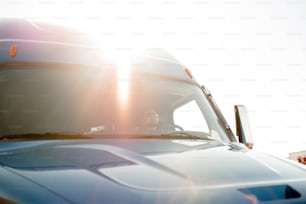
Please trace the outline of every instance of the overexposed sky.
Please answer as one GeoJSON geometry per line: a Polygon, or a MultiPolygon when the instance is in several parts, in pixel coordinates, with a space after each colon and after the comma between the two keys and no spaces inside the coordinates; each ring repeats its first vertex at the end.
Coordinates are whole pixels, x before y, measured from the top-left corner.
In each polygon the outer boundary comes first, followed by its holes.
{"type": "Polygon", "coordinates": [[[91,0],[0,0],[0,17],[13,17],[52,22],[80,27],[97,34],[97,41],[103,45],[109,44],[118,48],[126,48],[152,46],[166,48],[192,71],[200,83],[206,85],[211,91],[229,123],[234,129],[234,104],[243,104],[247,106],[250,112],[250,121],[256,149],[280,156],[287,157],[289,152],[306,150],[306,1],[302,0],[91,0]]]}

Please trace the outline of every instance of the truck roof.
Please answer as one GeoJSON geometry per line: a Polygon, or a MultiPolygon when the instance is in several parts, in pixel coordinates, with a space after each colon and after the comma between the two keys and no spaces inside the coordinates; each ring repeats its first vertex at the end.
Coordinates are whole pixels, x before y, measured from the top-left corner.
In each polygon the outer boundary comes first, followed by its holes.
{"type": "MultiPolygon", "coordinates": [[[[91,66],[112,65],[116,66],[117,61],[107,56],[108,51],[103,48],[99,47],[83,33],[76,29],[52,24],[37,22],[21,19],[0,19],[0,63],[17,62],[38,62],[78,64],[91,66]]],[[[163,49],[157,48],[149,48],[137,53],[130,62],[132,69],[140,72],[194,81],[189,71],[187,71],[185,66],[181,64],[178,60],[163,49]]]]}
{"type": "Polygon", "coordinates": [[[0,19],[0,41],[23,40],[28,40],[53,42],[71,44],[76,44],[85,45],[90,43],[89,37],[88,39],[85,33],[81,31],[71,27],[62,26],[49,23],[41,22],[37,22],[24,19],[7,19],[0,19]]]}

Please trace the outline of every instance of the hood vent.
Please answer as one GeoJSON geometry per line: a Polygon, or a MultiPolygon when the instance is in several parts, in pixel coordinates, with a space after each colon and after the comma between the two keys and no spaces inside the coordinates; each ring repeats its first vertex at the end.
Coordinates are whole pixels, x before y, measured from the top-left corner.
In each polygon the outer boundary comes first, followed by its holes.
{"type": "Polygon", "coordinates": [[[253,188],[237,189],[248,197],[252,196],[253,198],[255,196],[257,200],[266,202],[269,201],[284,200],[297,198],[301,197],[301,194],[294,189],[288,185],[276,185],[278,186],[273,186],[255,187],[253,188]]]}

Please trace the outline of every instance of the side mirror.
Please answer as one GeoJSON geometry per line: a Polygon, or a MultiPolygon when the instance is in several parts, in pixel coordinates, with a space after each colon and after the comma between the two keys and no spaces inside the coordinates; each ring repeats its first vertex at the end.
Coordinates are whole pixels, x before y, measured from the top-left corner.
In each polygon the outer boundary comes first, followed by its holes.
{"type": "Polygon", "coordinates": [[[247,109],[245,106],[241,105],[235,105],[234,107],[235,111],[236,129],[236,133],[238,137],[239,141],[239,142],[244,144],[250,149],[252,149],[254,144],[252,138],[250,129],[250,125],[248,115],[247,109]]]}

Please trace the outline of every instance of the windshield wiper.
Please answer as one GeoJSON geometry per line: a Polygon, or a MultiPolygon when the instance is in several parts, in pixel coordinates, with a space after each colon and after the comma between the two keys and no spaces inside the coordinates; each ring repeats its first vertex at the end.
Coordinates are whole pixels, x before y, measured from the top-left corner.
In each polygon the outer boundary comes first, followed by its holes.
{"type": "Polygon", "coordinates": [[[203,137],[197,136],[187,132],[183,131],[176,131],[178,132],[174,132],[162,134],[145,134],[129,136],[129,138],[136,138],[153,139],[186,139],[197,140],[201,140],[205,139],[206,140],[208,139],[212,140],[207,136],[203,137]]]}
{"type": "Polygon", "coordinates": [[[65,139],[90,139],[94,138],[87,135],[74,133],[51,133],[47,132],[45,133],[30,133],[16,134],[6,135],[0,136],[0,141],[9,140],[47,140],[65,139]]]}

